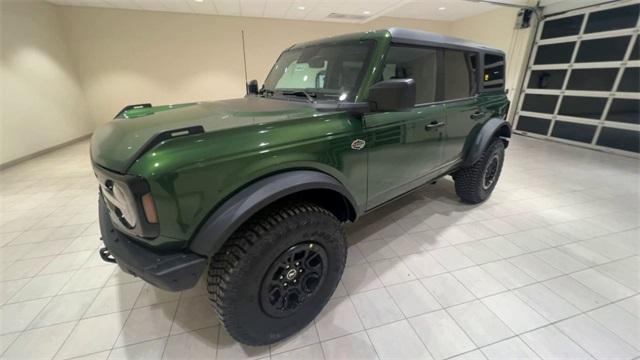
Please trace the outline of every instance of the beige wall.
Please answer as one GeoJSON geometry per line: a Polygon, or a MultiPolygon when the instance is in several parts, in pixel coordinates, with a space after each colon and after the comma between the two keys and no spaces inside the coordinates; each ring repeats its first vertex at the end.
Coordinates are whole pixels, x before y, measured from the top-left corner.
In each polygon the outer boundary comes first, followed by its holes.
{"type": "Polygon", "coordinates": [[[238,97],[244,95],[244,76],[241,37],[241,30],[245,31],[248,79],[258,79],[261,84],[280,52],[295,43],[328,36],[398,25],[445,33],[449,32],[450,22],[429,22],[383,18],[363,25],[266,19],[115,10],[74,7],[60,8],[72,53],[75,58],[94,120],[98,123],[108,120],[126,104],[148,102],[156,104],[219,99],[238,97]]]}
{"type": "Polygon", "coordinates": [[[55,6],[39,2],[3,0],[0,4],[0,165],[88,134],[93,131],[94,125],[88,118],[84,96],[65,41],[62,35],[61,26],[55,6]]]}

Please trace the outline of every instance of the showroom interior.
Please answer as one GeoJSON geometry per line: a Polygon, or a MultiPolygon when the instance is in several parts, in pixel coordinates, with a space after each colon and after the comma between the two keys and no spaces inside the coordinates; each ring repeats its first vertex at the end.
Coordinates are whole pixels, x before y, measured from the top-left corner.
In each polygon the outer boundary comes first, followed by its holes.
{"type": "Polygon", "coordinates": [[[640,0],[0,0],[0,359],[638,359],[640,353],[640,0]],[[283,273],[285,288],[300,280],[303,296],[277,285],[285,294],[280,314],[269,310],[273,287],[263,295],[268,278],[283,273]],[[280,65],[292,56],[299,56],[293,71],[315,74],[315,87],[278,92],[278,84],[298,81],[280,65]],[[279,241],[292,241],[298,232],[321,247],[298,264],[296,244],[271,261],[279,241]],[[410,76],[400,70],[420,49],[434,60],[410,76]],[[466,100],[483,111],[457,104],[447,86],[467,81],[466,100]],[[339,71],[341,83],[355,83],[352,93],[322,93],[339,71]],[[394,125],[424,111],[447,119],[426,124],[409,119],[396,134],[394,125]],[[444,163],[445,136],[457,139],[461,158],[444,163]],[[338,71],[320,56],[323,43],[334,58],[347,58],[338,71]],[[447,71],[456,50],[469,75],[447,71]],[[462,135],[454,135],[470,117],[477,124],[462,135]],[[469,180],[478,175],[478,193],[469,198],[469,180]],[[432,173],[414,166],[440,161],[432,173]],[[400,93],[412,96],[410,105],[388,94],[400,93]],[[358,49],[366,49],[367,60],[352,60],[358,49]],[[433,90],[420,83],[420,75],[433,80],[433,90]],[[273,176],[258,168],[269,159],[273,176]],[[301,272],[315,270],[319,260],[318,279],[301,272]],[[258,317],[246,310],[252,306],[265,312],[258,317]],[[169,269],[179,275],[163,283],[169,269]],[[260,339],[250,342],[247,328],[260,339]],[[327,243],[339,239],[335,252],[327,243]],[[386,74],[394,60],[395,73],[386,74]]]}

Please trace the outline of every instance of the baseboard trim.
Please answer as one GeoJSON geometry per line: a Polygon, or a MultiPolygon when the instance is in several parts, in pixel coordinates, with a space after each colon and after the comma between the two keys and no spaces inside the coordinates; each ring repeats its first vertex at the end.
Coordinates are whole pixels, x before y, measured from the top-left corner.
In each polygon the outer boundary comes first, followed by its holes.
{"type": "Polygon", "coordinates": [[[16,165],[23,162],[43,155],[54,151],[69,145],[80,142],[87,139],[91,137],[92,133],[87,134],[62,143],[36,152],[4,163],[0,164],[0,171],[16,165]]]}

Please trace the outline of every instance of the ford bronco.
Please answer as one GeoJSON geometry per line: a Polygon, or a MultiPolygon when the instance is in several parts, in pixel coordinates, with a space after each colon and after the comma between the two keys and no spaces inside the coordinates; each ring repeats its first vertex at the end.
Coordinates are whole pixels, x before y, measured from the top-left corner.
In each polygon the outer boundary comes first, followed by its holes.
{"type": "Polygon", "coordinates": [[[504,89],[505,57],[502,51],[451,37],[414,30],[395,28],[334,37],[295,45],[282,52],[259,90],[255,80],[248,84],[245,98],[164,106],[130,105],[96,131],[91,139],[91,159],[99,184],[99,212],[103,246],[100,257],[160,288],[176,291],[192,288],[206,271],[208,293],[220,320],[234,339],[249,345],[271,344],[295,333],[311,322],[329,300],[344,271],[347,247],[341,223],[349,222],[437,178],[452,175],[458,196],[466,203],[479,203],[488,198],[498,181],[511,128],[505,119],[509,104],[504,89]]]}

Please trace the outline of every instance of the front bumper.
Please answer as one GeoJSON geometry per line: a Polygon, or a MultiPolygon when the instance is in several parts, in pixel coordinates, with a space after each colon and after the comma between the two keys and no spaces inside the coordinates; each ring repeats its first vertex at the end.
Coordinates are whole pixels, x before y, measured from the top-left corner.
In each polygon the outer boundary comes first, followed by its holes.
{"type": "Polygon", "coordinates": [[[186,251],[168,254],[158,254],[136,243],[129,237],[117,230],[113,225],[105,203],[101,196],[99,200],[99,216],[102,239],[106,248],[100,249],[100,255],[106,262],[116,262],[123,271],[138,277],[159,288],[171,291],[178,291],[190,288],[196,284],[206,267],[207,259],[194,253],[186,251]]]}

